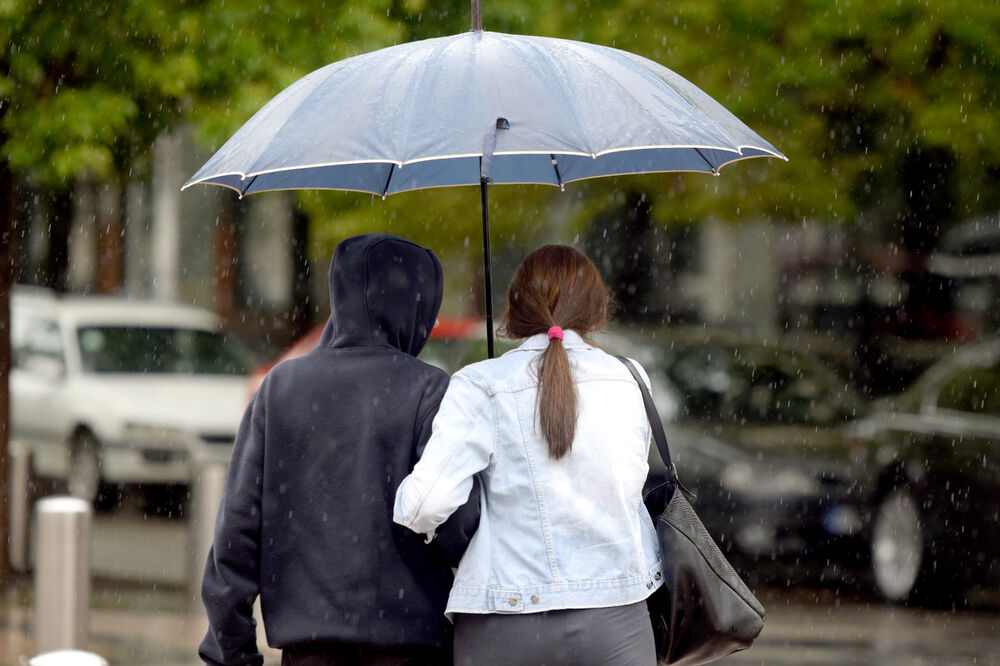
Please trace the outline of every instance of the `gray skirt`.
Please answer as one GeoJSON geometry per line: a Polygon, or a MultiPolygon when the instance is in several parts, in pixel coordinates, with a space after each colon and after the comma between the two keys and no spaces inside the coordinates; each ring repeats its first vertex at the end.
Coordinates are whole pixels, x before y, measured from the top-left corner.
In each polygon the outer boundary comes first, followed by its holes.
{"type": "Polygon", "coordinates": [[[528,614],[455,614],[454,662],[456,666],[563,666],[656,666],[653,632],[646,603],[642,601],[631,605],[589,609],[570,609],[528,614]]]}

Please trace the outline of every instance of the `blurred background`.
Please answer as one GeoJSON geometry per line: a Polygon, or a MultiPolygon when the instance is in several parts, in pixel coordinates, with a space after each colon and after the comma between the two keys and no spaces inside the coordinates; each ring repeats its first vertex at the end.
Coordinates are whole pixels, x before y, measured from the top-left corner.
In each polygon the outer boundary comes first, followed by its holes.
{"type": "MultiPolygon", "coordinates": [[[[683,480],[698,496],[695,507],[726,553],[761,593],[773,616],[758,646],[733,663],[996,663],[1000,530],[1000,7],[992,0],[890,0],[809,2],[742,0],[498,0],[482,6],[485,29],[582,40],[631,51],[667,66],[711,95],[790,158],[734,164],[720,175],[666,174],[582,181],[565,189],[512,185],[490,188],[495,307],[519,259],[541,243],[571,243],[594,258],[619,303],[617,319],[599,344],[637,358],[648,370],[683,480]]],[[[450,371],[485,356],[479,194],[473,187],[417,191],[383,199],[343,192],[262,193],[242,200],[226,189],[180,187],[233,132],[278,91],[324,64],[394,44],[467,31],[470,5],[464,0],[336,0],[248,5],[219,0],[44,3],[0,0],[0,422],[1,481],[29,460],[28,485],[5,484],[0,534],[16,535],[18,511],[46,494],[68,491],[94,504],[92,644],[114,663],[190,663],[201,631],[191,584],[200,549],[195,517],[198,470],[225,462],[239,416],[262,373],[280,357],[308,351],[328,314],[327,265],[337,241],[357,233],[389,231],[432,248],[443,260],[447,285],[441,326],[423,356],[450,371]]],[[[0,554],[0,664],[32,655],[32,553],[0,554]]]]}

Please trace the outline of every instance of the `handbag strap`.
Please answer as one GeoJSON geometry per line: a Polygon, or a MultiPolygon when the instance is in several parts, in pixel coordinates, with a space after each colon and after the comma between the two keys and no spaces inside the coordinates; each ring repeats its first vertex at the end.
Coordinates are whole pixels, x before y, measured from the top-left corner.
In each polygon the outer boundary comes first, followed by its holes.
{"type": "Polygon", "coordinates": [[[614,356],[627,367],[637,383],[642,396],[645,409],[652,431],[653,437],[667,471],[668,475],[668,480],[672,482],[690,499],[695,496],[681,484],[676,468],[672,461],[664,430],[659,415],[645,382],[633,363],[628,358],[621,356],[614,356]]]}

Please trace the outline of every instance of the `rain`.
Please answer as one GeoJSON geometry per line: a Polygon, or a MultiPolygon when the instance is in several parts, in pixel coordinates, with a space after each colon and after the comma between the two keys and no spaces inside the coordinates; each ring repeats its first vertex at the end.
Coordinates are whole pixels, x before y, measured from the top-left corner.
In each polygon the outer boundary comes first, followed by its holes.
{"type": "MultiPolygon", "coordinates": [[[[210,624],[200,587],[217,542],[214,533],[236,441],[258,425],[244,416],[276,369],[322,345],[331,307],[328,268],[336,247],[358,234],[395,234],[434,252],[444,270],[441,314],[418,358],[449,374],[521,344],[504,336],[507,288],[524,256],[547,243],[571,245],[591,259],[607,285],[613,317],[589,342],[644,367],[676,470],[701,523],[767,612],[760,637],[719,664],[1000,664],[1000,112],[1000,8],[994,0],[830,2],[481,0],[482,32],[473,29],[480,0],[287,1],[240,7],[226,0],[47,3],[13,0],[0,7],[0,547],[0,664],[194,665],[210,624]],[[351,84],[308,105],[301,84],[325,67],[326,85],[351,67],[351,84]],[[518,59],[552,48],[559,77],[545,79],[518,59]],[[483,62],[477,71],[442,55],[461,48],[483,62]],[[259,132],[274,107],[288,111],[263,139],[259,132]],[[586,60],[615,50],[627,64],[586,60]],[[403,54],[394,65],[372,66],[385,52],[403,54]]],[[[330,454],[305,466],[292,450],[273,455],[275,470],[307,469],[272,486],[280,512],[245,511],[256,522],[281,521],[281,535],[333,534],[340,544],[362,544],[368,526],[351,523],[351,512],[383,507],[389,531],[393,500],[375,483],[354,493],[352,510],[330,503],[342,494],[323,472],[348,470],[359,458],[340,430],[321,425],[346,397],[333,395],[302,405],[311,437],[328,439],[330,454]]],[[[417,608],[418,594],[389,574],[361,585],[364,606],[309,620],[332,626],[417,608]]],[[[268,601],[251,594],[257,646],[266,666],[281,664],[282,649],[268,644],[268,601]]],[[[390,415],[398,408],[389,378],[371,377],[369,409],[390,415]]],[[[395,536],[333,564],[358,567],[399,547],[395,536]]],[[[653,444],[646,491],[672,477],[653,444]]],[[[337,603],[353,592],[318,582],[309,588],[337,603]]],[[[376,482],[399,483],[387,462],[376,482]]],[[[269,488],[262,470],[248,484],[269,488]]],[[[260,550],[282,552],[272,536],[260,550]]]]}

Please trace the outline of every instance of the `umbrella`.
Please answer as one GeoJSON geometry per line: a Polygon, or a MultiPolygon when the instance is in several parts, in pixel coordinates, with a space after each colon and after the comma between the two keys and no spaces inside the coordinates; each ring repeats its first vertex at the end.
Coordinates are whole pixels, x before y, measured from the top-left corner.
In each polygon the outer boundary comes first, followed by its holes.
{"type": "Polygon", "coordinates": [[[473,30],[463,34],[402,44],[339,61],[306,75],[269,101],[212,156],[183,188],[201,183],[228,187],[243,195],[265,191],[295,189],[332,189],[364,192],[384,196],[416,189],[479,184],[481,196],[489,357],[494,355],[487,185],[499,183],[546,184],[562,188],[568,182],[601,176],[676,171],[718,172],[726,164],[751,157],[785,157],[695,85],[655,62],[621,50],[570,40],[482,31],[478,0],[473,0],[473,30]]]}

